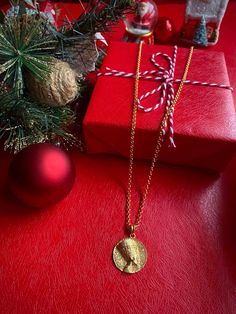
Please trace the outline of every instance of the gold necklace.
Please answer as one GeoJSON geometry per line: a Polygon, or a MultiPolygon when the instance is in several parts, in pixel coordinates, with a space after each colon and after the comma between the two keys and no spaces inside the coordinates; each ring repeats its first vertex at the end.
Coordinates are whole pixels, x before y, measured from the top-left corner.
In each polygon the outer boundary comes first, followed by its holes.
{"type": "Polygon", "coordinates": [[[141,41],[139,44],[135,81],[134,96],[130,141],[130,152],[128,176],[128,183],[126,203],[126,226],[129,233],[129,237],[123,239],[117,243],[113,250],[113,260],[117,268],[122,271],[128,273],[135,273],[141,270],[146,265],[147,255],[146,248],[142,242],[136,239],[135,232],[141,223],[145,202],[149,191],[154,169],[158,160],[165,134],[164,128],[169,117],[173,111],[178,100],[185,81],[186,80],[193,52],[193,47],[190,48],[184,72],[178,89],[175,97],[171,105],[167,108],[160,125],[156,143],[156,145],[149,172],[147,181],[145,185],[143,194],[141,198],[136,218],[133,224],[131,222],[131,203],[132,187],[133,175],[134,153],[135,136],[136,128],[137,104],[138,99],[139,77],[143,42],[141,41]]]}

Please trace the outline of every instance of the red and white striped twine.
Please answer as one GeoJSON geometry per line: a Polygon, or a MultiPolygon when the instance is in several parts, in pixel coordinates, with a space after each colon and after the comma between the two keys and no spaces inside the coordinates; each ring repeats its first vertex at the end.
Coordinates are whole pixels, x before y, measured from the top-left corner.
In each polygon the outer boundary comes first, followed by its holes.
{"type": "MultiPolygon", "coordinates": [[[[144,71],[139,73],[139,78],[142,79],[155,81],[159,82],[159,86],[151,91],[149,91],[139,97],[137,101],[138,109],[144,112],[150,112],[157,109],[165,103],[166,110],[174,100],[175,95],[173,85],[173,83],[180,83],[182,79],[174,79],[174,73],[176,64],[177,52],[177,46],[174,46],[173,52],[173,56],[171,57],[168,55],[160,52],[154,53],[151,57],[151,62],[158,70],[150,70],[144,71]],[[146,107],[141,104],[143,100],[159,92],[159,101],[154,106],[146,107]],[[165,59],[168,63],[168,70],[159,65],[156,60],[157,57],[161,57],[165,59]]],[[[106,67],[106,72],[100,72],[96,75],[101,76],[110,76],[114,77],[135,78],[137,74],[130,72],[120,71],[106,67]]],[[[222,88],[227,89],[233,91],[232,87],[227,85],[221,84],[187,80],[183,83],[187,84],[205,86],[222,88]]],[[[174,112],[173,110],[170,116],[169,115],[168,124],[166,127],[165,132],[168,131],[169,135],[169,139],[171,146],[175,147],[174,138],[174,127],[173,116],[174,112]]]]}

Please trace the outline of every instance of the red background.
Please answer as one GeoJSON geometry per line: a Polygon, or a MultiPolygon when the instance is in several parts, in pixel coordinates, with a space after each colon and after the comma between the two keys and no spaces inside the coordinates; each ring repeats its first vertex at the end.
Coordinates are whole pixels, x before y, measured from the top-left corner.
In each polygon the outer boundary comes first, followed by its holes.
{"type": "MultiPolygon", "coordinates": [[[[108,156],[88,156],[76,152],[72,154],[77,170],[76,182],[69,196],[58,205],[39,211],[26,210],[8,196],[6,188],[7,167],[9,162],[9,156],[1,152],[0,208],[0,313],[165,313],[236,313],[236,201],[235,194],[236,160],[232,161],[222,176],[217,178],[211,174],[190,168],[161,166],[154,176],[144,214],[143,221],[137,235],[145,244],[148,252],[148,261],[146,267],[139,273],[132,275],[121,274],[113,265],[111,255],[113,247],[123,236],[124,211],[127,176],[127,160],[108,156]]],[[[231,1],[222,24],[219,43],[211,50],[224,51],[232,86],[236,89],[236,50],[235,21],[236,1],[231,1]]],[[[171,16],[179,27],[183,21],[184,4],[159,4],[159,14],[171,16]]],[[[138,193],[146,179],[148,163],[138,161],[135,175],[137,186],[136,201],[138,193]]],[[[120,33],[109,35],[119,39],[120,33]]]]}

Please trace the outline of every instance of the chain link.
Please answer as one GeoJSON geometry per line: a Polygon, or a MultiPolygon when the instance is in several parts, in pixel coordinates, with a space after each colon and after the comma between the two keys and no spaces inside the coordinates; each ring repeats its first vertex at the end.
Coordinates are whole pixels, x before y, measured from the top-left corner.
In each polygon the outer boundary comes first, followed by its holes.
{"type": "Polygon", "coordinates": [[[193,47],[190,48],[184,72],[179,86],[174,99],[170,106],[166,108],[166,111],[160,125],[156,143],[155,149],[150,168],[147,181],[145,185],[143,194],[141,198],[140,203],[137,214],[135,220],[133,224],[131,223],[132,197],[133,170],[134,164],[134,158],[135,136],[136,131],[137,111],[138,92],[139,88],[140,67],[141,61],[143,40],[139,44],[137,61],[134,92],[134,99],[132,115],[132,121],[130,135],[130,155],[129,162],[128,179],[128,183],[126,205],[126,225],[130,234],[133,238],[135,235],[135,231],[141,223],[143,211],[148,194],[154,170],[159,157],[162,146],[164,140],[165,132],[165,126],[169,117],[173,112],[176,104],[180,96],[180,94],[187,76],[193,53],[193,47]]]}

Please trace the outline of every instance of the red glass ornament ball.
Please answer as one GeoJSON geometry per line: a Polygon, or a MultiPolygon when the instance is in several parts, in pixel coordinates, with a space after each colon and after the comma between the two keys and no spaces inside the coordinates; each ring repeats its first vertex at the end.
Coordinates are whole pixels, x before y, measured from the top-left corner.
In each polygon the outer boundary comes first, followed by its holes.
{"type": "Polygon", "coordinates": [[[172,39],[175,32],[175,27],[173,22],[169,18],[165,17],[159,17],[157,24],[155,28],[154,33],[155,41],[161,43],[166,43],[170,41],[172,39]]]}
{"type": "Polygon", "coordinates": [[[75,168],[73,163],[68,154],[60,148],[48,143],[32,144],[14,156],[10,164],[8,174],[10,190],[16,198],[25,204],[31,207],[41,208],[49,206],[56,203],[64,198],[70,191],[73,185],[75,178],[75,168]]]}

